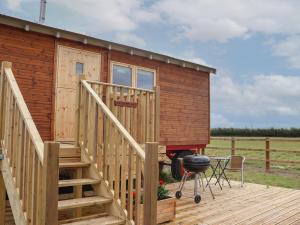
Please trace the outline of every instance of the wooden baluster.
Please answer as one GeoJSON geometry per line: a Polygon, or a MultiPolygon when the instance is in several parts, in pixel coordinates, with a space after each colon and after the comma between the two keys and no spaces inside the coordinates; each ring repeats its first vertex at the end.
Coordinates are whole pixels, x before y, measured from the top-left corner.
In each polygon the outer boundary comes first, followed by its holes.
{"type": "Polygon", "coordinates": [[[122,156],[122,160],[121,177],[121,202],[122,208],[125,208],[126,206],[126,180],[128,172],[127,160],[128,154],[127,149],[127,145],[125,145],[125,141],[124,138],[121,137],[121,145],[120,143],[121,151],[120,149],[122,156]]]}
{"type": "Polygon", "coordinates": [[[121,162],[120,154],[122,150],[122,147],[121,142],[122,142],[120,134],[117,130],[116,128],[115,130],[115,141],[117,145],[115,145],[115,180],[115,189],[114,187],[115,193],[115,199],[119,199],[120,197],[120,190],[119,192],[120,186],[120,160],[121,162]]]}
{"type": "Polygon", "coordinates": [[[128,204],[127,208],[128,214],[128,219],[131,220],[133,219],[133,176],[132,172],[133,172],[132,168],[133,164],[133,153],[131,147],[128,146],[128,144],[125,145],[127,145],[128,159],[128,204]]]}
{"type": "Polygon", "coordinates": [[[158,143],[146,143],[145,153],[146,155],[145,160],[144,193],[144,225],[152,225],[157,224],[156,219],[157,221],[157,198],[158,176],[158,143]]]}
{"type": "Polygon", "coordinates": [[[150,94],[149,92],[145,92],[146,96],[145,113],[146,114],[145,117],[145,127],[146,137],[146,141],[144,142],[150,142],[151,140],[151,119],[150,117],[151,113],[151,109],[150,94]]]}
{"type": "Polygon", "coordinates": [[[136,156],[136,171],[135,188],[136,195],[135,204],[135,224],[138,225],[140,224],[141,205],[141,201],[140,203],[141,197],[141,168],[142,170],[141,164],[141,160],[139,156],[137,154],[136,156]]]}
{"type": "Polygon", "coordinates": [[[155,141],[159,143],[160,135],[160,88],[161,87],[157,86],[155,88],[155,141]]]}

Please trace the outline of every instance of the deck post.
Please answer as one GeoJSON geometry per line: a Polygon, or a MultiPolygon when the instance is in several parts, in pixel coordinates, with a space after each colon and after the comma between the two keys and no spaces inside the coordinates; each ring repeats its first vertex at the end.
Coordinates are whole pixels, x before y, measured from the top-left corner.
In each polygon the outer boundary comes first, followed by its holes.
{"type": "Polygon", "coordinates": [[[145,160],[144,192],[144,225],[156,225],[157,223],[157,199],[158,177],[158,145],[157,141],[152,143],[146,143],[145,154],[146,155],[145,160]]]}
{"type": "Polygon", "coordinates": [[[43,204],[44,208],[43,211],[45,219],[45,225],[58,225],[58,191],[59,169],[59,152],[60,144],[56,142],[45,142],[44,147],[44,152],[43,175],[43,184],[44,194],[45,200],[43,204]]]}
{"type": "Polygon", "coordinates": [[[265,143],[265,171],[268,172],[270,171],[270,139],[268,138],[266,138],[265,143]]]}
{"type": "MultiPolygon", "coordinates": [[[[2,172],[0,172],[0,225],[5,225],[5,219],[6,203],[6,190],[2,174],[2,172]]],[[[1,154],[1,150],[0,152],[1,154]]],[[[1,165],[1,161],[0,163],[1,165]]]]}
{"type": "Polygon", "coordinates": [[[231,139],[231,156],[235,155],[235,148],[236,142],[235,144],[235,139],[233,136],[231,139]]]}

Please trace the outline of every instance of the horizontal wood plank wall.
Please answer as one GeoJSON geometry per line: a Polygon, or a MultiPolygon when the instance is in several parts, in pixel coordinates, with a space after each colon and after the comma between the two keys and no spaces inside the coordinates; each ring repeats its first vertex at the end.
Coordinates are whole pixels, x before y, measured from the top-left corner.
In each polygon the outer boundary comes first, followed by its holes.
{"type": "Polygon", "coordinates": [[[22,30],[0,25],[0,61],[9,61],[13,63],[13,72],[32,116],[43,139],[44,140],[51,140],[51,126],[52,98],[53,72],[54,52],[54,39],[47,36],[31,32],[27,32],[22,30]]]}
{"type": "Polygon", "coordinates": [[[157,70],[157,83],[160,87],[161,91],[161,108],[160,145],[175,145],[204,144],[208,143],[209,137],[209,77],[208,73],[203,72],[181,67],[120,52],[114,50],[110,52],[106,49],[67,40],[59,39],[52,37],[5,26],[0,24],[0,60],[11,61],[14,65],[13,70],[23,95],[43,140],[52,140],[53,136],[52,123],[54,102],[52,94],[53,93],[55,48],[55,43],[72,47],[101,53],[101,81],[108,82],[109,78],[109,60],[121,62],[149,68],[157,70]]]}
{"type": "Polygon", "coordinates": [[[210,118],[209,95],[209,74],[207,73],[160,62],[158,61],[127,54],[115,51],[111,51],[111,60],[115,61],[149,68],[157,70],[157,83],[160,87],[160,106],[161,110],[160,115],[160,145],[180,145],[207,144],[209,141],[209,128],[210,118]]]}

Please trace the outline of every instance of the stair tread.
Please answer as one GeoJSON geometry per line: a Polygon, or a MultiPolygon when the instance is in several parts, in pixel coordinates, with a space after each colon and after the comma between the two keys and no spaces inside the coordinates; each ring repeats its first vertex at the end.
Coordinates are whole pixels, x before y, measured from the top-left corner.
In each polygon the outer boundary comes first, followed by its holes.
{"type": "Polygon", "coordinates": [[[123,220],[119,218],[112,216],[105,216],[100,218],[92,219],[81,221],[70,223],[68,224],[77,225],[110,225],[114,225],[125,224],[125,220],[123,220]]]}
{"type": "Polygon", "coordinates": [[[59,168],[77,168],[86,167],[90,165],[90,163],[80,162],[61,162],[63,163],[59,163],[59,168]]]}
{"type": "Polygon", "coordinates": [[[82,207],[97,205],[100,205],[112,202],[112,199],[98,196],[93,196],[95,197],[89,197],[74,199],[64,200],[58,201],[58,210],[72,209],[82,207]]]}
{"type": "Polygon", "coordinates": [[[83,178],[81,179],[73,179],[63,180],[59,180],[59,187],[65,187],[76,186],[92,184],[96,184],[100,183],[101,180],[99,179],[95,179],[83,178]]]}

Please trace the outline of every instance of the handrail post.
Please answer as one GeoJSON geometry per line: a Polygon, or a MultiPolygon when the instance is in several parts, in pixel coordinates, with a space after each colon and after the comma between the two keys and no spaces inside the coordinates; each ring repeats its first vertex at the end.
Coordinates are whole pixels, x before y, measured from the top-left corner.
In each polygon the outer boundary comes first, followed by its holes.
{"type": "Polygon", "coordinates": [[[59,164],[59,152],[60,144],[56,142],[45,142],[44,147],[44,151],[43,174],[43,188],[44,193],[43,195],[45,199],[42,205],[45,208],[41,211],[44,213],[45,225],[58,225],[58,196],[59,164]]]}
{"type": "MultiPolygon", "coordinates": [[[[0,225],[5,225],[5,219],[6,203],[6,190],[2,174],[2,172],[0,172],[0,225]]],[[[1,166],[1,161],[0,164],[1,166]]]]}
{"type": "Polygon", "coordinates": [[[235,155],[235,148],[236,142],[235,144],[235,139],[233,136],[231,139],[231,156],[235,155]]]}
{"type": "Polygon", "coordinates": [[[157,141],[152,143],[146,143],[145,154],[146,155],[145,160],[144,192],[144,225],[156,225],[157,223],[157,199],[158,177],[158,145],[157,141]]]}
{"type": "Polygon", "coordinates": [[[4,102],[6,101],[5,95],[6,91],[6,85],[4,77],[5,73],[4,69],[6,68],[10,68],[12,67],[12,63],[10,62],[4,61],[1,63],[0,80],[0,140],[3,140],[4,138],[4,127],[5,121],[4,116],[5,110],[5,106],[4,102]]]}
{"type": "Polygon", "coordinates": [[[270,168],[270,139],[268,138],[266,138],[265,143],[265,171],[268,172],[269,172],[270,168]]]}

